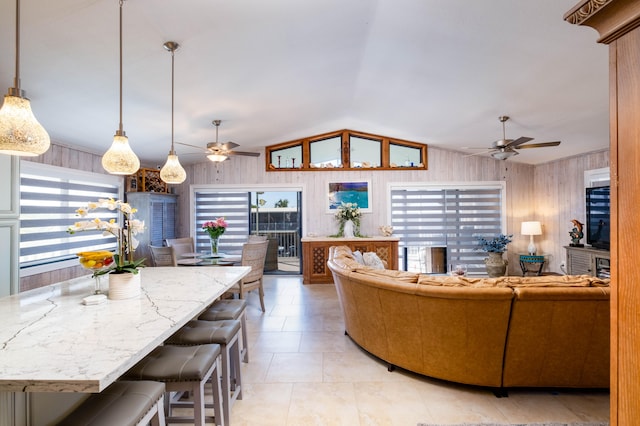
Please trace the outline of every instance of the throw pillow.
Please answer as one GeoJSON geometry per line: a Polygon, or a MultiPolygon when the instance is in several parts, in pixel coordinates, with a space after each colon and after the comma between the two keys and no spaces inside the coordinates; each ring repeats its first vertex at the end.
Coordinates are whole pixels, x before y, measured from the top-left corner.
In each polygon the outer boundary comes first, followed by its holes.
{"type": "Polygon", "coordinates": [[[365,264],[364,260],[363,255],[360,251],[356,251],[354,252],[353,253],[354,259],[359,263],[363,265],[365,264]]]}
{"type": "Polygon", "coordinates": [[[384,265],[382,261],[375,252],[367,252],[363,254],[364,265],[377,269],[384,269],[384,265]]]}

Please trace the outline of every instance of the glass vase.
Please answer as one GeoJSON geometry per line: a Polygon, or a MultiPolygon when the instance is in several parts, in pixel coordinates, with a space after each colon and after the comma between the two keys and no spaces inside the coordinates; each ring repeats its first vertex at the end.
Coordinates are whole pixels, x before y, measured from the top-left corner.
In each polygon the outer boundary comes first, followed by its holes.
{"type": "Polygon", "coordinates": [[[217,256],[218,254],[219,237],[212,237],[210,238],[211,248],[211,255],[213,256],[217,256]]]}

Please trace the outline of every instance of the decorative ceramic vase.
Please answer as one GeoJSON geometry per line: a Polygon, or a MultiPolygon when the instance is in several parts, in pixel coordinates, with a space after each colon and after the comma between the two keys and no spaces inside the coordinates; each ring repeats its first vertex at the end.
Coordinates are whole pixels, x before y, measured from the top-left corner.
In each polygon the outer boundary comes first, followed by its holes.
{"type": "Polygon", "coordinates": [[[344,223],[343,232],[343,236],[346,238],[353,238],[355,235],[355,226],[352,220],[346,220],[344,223]]]}
{"type": "Polygon", "coordinates": [[[211,254],[212,256],[216,256],[218,255],[218,251],[219,237],[212,237],[210,238],[211,248],[211,254]]]}
{"type": "Polygon", "coordinates": [[[108,274],[109,280],[109,285],[108,298],[111,300],[118,300],[134,298],[139,296],[141,292],[141,270],[136,274],[128,273],[116,274],[112,273],[108,274]]]}
{"type": "Polygon", "coordinates": [[[498,277],[505,276],[507,267],[508,261],[503,258],[503,252],[487,252],[489,257],[484,259],[485,264],[487,273],[489,277],[498,277]]]}

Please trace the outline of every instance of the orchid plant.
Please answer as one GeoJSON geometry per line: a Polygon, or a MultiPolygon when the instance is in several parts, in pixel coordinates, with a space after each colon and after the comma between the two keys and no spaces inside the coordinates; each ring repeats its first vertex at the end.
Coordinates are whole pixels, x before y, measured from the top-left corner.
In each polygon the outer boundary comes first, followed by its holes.
{"type": "Polygon", "coordinates": [[[345,222],[349,220],[353,221],[354,227],[354,235],[358,237],[362,237],[359,231],[360,229],[360,220],[362,213],[360,209],[356,203],[346,203],[342,202],[340,206],[338,206],[334,215],[335,219],[339,221],[339,232],[334,236],[340,237],[344,236],[344,230],[345,222]]]}
{"type": "Polygon", "coordinates": [[[100,199],[96,202],[89,202],[87,206],[76,209],[76,214],[81,217],[85,218],[94,210],[103,208],[113,211],[119,211],[123,216],[123,222],[122,226],[113,218],[107,221],[101,220],[98,216],[91,220],[77,222],[68,228],[67,232],[74,234],[75,232],[99,230],[103,232],[103,236],[115,236],[117,244],[117,252],[114,256],[114,261],[111,267],[96,273],[100,274],[115,273],[117,274],[128,273],[138,274],[138,267],[144,267],[143,263],[145,259],[134,260],[133,254],[139,243],[135,236],[140,233],[144,232],[145,227],[144,222],[133,218],[137,210],[121,200],[107,199],[100,199]]]}

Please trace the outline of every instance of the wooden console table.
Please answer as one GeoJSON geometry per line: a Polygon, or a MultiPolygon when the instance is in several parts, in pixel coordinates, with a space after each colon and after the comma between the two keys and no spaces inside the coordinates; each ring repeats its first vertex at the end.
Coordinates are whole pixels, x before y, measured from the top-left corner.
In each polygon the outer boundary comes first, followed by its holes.
{"type": "Polygon", "coordinates": [[[327,266],[329,247],[343,245],[347,246],[353,251],[357,250],[363,253],[368,252],[375,252],[381,259],[387,263],[388,269],[398,269],[398,237],[349,238],[317,237],[305,237],[301,239],[302,244],[303,262],[303,284],[333,283],[333,278],[331,272],[327,266]]]}

